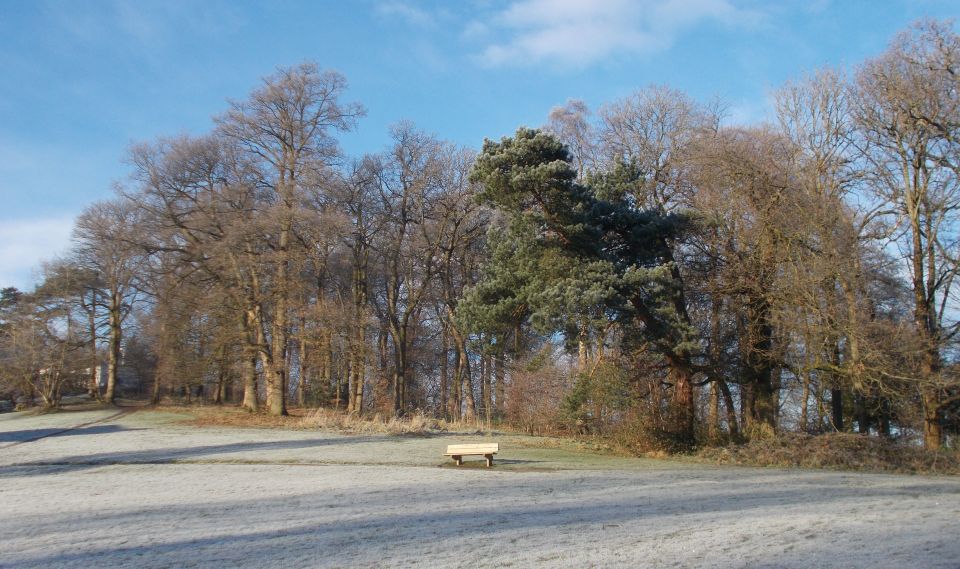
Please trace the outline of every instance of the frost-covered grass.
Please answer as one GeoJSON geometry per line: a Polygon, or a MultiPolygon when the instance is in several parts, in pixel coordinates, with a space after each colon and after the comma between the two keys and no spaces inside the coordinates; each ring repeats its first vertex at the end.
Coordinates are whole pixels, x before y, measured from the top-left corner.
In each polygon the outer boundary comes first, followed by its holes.
{"type": "Polygon", "coordinates": [[[110,412],[0,417],[0,447],[47,428],[64,432],[0,449],[0,567],[517,567],[956,567],[960,554],[955,528],[960,515],[960,480],[948,477],[905,476],[722,467],[618,457],[582,449],[573,443],[499,434],[438,433],[419,437],[225,426],[200,428],[181,423],[186,414],[141,411],[106,420],[110,412]],[[453,466],[441,456],[446,443],[499,440],[503,449],[495,468],[453,466]]]}

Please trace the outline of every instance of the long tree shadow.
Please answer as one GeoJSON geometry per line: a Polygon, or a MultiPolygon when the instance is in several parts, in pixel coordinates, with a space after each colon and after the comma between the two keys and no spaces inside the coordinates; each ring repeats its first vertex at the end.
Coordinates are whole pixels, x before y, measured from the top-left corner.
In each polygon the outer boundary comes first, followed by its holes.
{"type": "MultiPolygon", "coordinates": [[[[11,464],[0,467],[0,478],[28,475],[44,475],[44,469],[33,469],[25,470],[21,467],[39,467],[43,466],[56,467],[56,472],[67,472],[106,465],[121,464],[170,464],[180,462],[187,462],[217,455],[233,455],[243,453],[266,451],[320,448],[334,445],[378,443],[396,438],[388,435],[345,437],[253,442],[245,442],[189,447],[181,447],[82,454],[56,458],[51,460],[38,460],[11,464]]],[[[270,459],[251,457],[247,461],[253,463],[269,463],[270,459]]],[[[229,460],[230,456],[225,456],[224,460],[229,460]]]]}
{"type": "Polygon", "coordinates": [[[143,429],[131,429],[118,425],[111,424],[107,425],[92,425],[87,427],[71,428],[47,428],[0,432],[0,443],[17,442],[15,443],[30,442],[51,437],[93,435],[113,433],[122,431],[141,430],[143,429]]]}

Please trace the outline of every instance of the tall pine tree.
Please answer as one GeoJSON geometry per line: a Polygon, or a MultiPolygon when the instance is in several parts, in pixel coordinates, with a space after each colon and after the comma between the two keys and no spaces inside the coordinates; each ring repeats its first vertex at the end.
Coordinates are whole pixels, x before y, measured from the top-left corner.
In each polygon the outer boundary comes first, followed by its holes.
{"type": "Polygon", "coordinates": [[[579,184],[568,150],[550,134],[521,127],[513,137],[496,142],[486,140],[471,177],[483,187],[477,199],[500,212],[504,223],[490,236],[491,258],[481,282],[468,293],[462,312],[475,328],[486,330],[512,322],[522,322],[545,334],[563,333],[568,338],[596,316],[621,322],[626,330],[634,330],[663,357],[674,392],[671,429],[677,438],[691,443],[694,435],[694,412],[692,391],[694,338],[667,242],[679,236],[689,224],[682,216],[635,209],[621,187],[634,181],[637,173],[627,164],[608,172],[590,176],[585,184],[579,184]]]}

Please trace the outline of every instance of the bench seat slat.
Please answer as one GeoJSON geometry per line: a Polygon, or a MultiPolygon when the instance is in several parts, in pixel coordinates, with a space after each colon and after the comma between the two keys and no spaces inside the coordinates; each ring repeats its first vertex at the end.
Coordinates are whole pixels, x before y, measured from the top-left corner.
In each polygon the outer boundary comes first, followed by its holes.
{"type": "Polygon", "coordinates": [[[453,458],[457,466],[463,465],[463,456],[483,455],[485,459],[487,468],[492,467],[493,463],[493,456],[499,452],[499,443],[483,443],[481,444],[466,444],[448,445],[445,455],[453,458]]]}
{"type": "Polygon", "coordinates": [[[499,451],[499,443],[494,443],[492,444],[472,444],[450,445],[447,448],[446,455],[472,455],[495,454],[499,451]]]}

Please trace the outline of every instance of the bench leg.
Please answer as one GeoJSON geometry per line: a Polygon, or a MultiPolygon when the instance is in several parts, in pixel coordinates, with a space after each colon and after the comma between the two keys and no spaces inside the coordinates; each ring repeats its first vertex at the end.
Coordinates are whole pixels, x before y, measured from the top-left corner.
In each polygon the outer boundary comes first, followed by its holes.
{"type": "Polygon", "coordinates": [[[493,461],[493,455],[491,454],[486,454],[488,455],[484,455],[486,460],[486,464],[487,468],[492,467],[493,461]]]}
{"type": "Polygon", "coordinates": [[[461,466],[462,464],[462,457],[460,456],[454,455],[452,457],[455,462],[455,463],[457,466],[461,466]]]}

